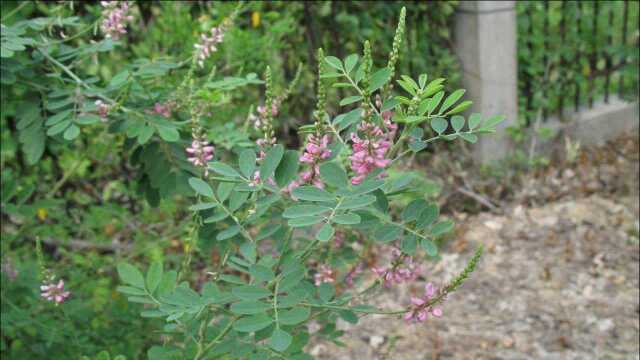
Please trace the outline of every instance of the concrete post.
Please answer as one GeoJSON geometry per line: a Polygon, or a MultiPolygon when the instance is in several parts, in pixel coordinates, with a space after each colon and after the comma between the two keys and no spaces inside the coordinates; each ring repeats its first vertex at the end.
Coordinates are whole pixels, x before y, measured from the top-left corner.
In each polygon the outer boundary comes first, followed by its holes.
{"type": "Polygon", "coordinates": [[[474,103],[470,111],[480,113],[487,117],[501,114],[506,116],[506,121],[500,125],[497,134],[482,136],[473,149],[477,160],[484,163],[503,158],[511,151],[512,147],[504,128],[517,122],[518,110],[517,69],[517,37],[515,1],[461,1],[456,14],[455,23],[455,47],[463,69],[463,84],[467,91],[468,96],[474,103]]]}

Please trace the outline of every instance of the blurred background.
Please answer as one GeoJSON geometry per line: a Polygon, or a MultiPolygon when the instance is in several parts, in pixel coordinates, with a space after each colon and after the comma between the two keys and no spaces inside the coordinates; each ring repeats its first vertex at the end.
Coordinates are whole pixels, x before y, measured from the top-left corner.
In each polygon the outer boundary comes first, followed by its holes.
{"type": "MultiPolygon", "coordinates": [[[[425,197],[438,201],[444,212],[459,224],[454,235],[442,245],[442,255],[431,259],[424,269],[441,283],[462,267],[479,241],[489,249],[477,273],[447,305],[443,319],[409,327],[399,319],[366,318],[356,326],[342,323],[346,347],[319,338],[307,346],[318,359],[588,359],[637,359],[639,330],[638,118],[640,13],[638,1],[521,1],[358,2],[329,1],[323,2],[250,2],[243,8],[216,56],[220,76],[260,75],[270,64],[278,91],[284,91],[302,63],[301,81],[281,109],[277,126],[278,138],[292,146],[299,144],[296,127],[312,122],[316,69],[315,48],[340,58],[361,51],[364,40],[372,41],[374,61],[389,54],[400,8],[407,6],[407,28],[397,73],[447,78],[446,89],[465,87],[476,112],[507,115],[502,131],[471,146],[460,142],[438,144],[411,158],[402,171],[424,183],[425,197]]],[[[77,359],[84,354],[93,360],[102,350],[131,359],[146,358],[146,350],[160,339],[154,319],[140,319],[137,309],[116,292],[115,264],[124,259],[145,262],[161,258],[178,266],[190,217],[177,189],[153,193],[135,186],[144,174],[132,164],[123,139],[107,136],[104,128],[89,129],[80,142],[62,142],[19,124],[22,99],[40,96],[28,82],[50,81],[44,75],[33,78],[14,70],[19,57],[7,54],[3,32],[0,163],[2,172],[2,310],[0,353],[3,359],[77,359]],[[39,299],[37,267],[33,246],[36,235],[43,239],[46,256],[75,293],[62,311],[53,311],[39,299]],[[40,144],[37,149],[25,146],[27,138],[40,144]]],[[[121,47],[78,58],[85,75],[107,81],[133,61],[180,61],[190,54],[198,35],[216,25],[235,8],[235,3],[219,2],[140,1],[131,6],[135,19],[121,47]]],[[[243,127],[249,109],[261,103],[262,87],[251,87],[225,98],[222,110],[206,120],[210,138],[219,148],[231,149],[251,140],[243,127]]],[[[99,19],[100,7],[96,2],[1,2],[3,26],[27,19],[77,16],[89,24],[99,19]]],[[[195,265],[204,268],[218,256],[215,246],[203,240],[195,265]]],[[[380,306],[392,307],[412,290],[400,288],[380,299],[380,306]]],[[[91,32],[70,42],[79,47],[98,35],[91,32]]],[[[343,97],[339,88],[331,90],[328,103],[343,97]]],[[[53,26],[39,30],[50,37],[53,26]]],[[[330,105],[329,112],[334,117],[339,109],[330,105]]]]}

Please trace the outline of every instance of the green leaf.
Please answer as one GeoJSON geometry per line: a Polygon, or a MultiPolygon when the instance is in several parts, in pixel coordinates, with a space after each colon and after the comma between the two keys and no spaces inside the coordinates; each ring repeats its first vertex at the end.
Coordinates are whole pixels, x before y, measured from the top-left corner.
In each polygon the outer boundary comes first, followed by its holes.
{"type": "Polygon", "coordinates": [[[451,124],[455,132],[458,132],[464,127],[465,121],[464,117],[457,115],[456,115],[451,118],[451,124]]]}
{"type": "Polygon", "coordinates": [[[209,202],[207,203],[198,203],[193,205],[189,207],[189,210],[194,211],[198,211],[205,210],[209,209],[214,208],[217,206],[217,203],[209,202]]]}
{"type": "Polygon", "coordinates": [[[70,141],[74,139],[80,134],[80,130],[78,126],[74,125],[72,125],[68,127],[64,133],[63,136],[64,139],[70,141]]]}
{"type": "Polygon", "coordinates": [[[218,199],[220,202],[224,202],[230,195],[235,187],[236,184],[232,182],[220,182],[217,189],[217,193],[218,199]]]}
{"type": "Polygon", "coordinates": [[[447,220],[436,223],[431,230],[431,234],[434,236],[438,236],[449,232],[453,230],[454,226],[454,222],[450,220],[447,220]]]}
{"type": "Polygon", "coordinates": [[[417,219],[423,209],[427,206],[427,202],[422,199],[416,199],[409,203],[403,211],[401,215],[404,222],[410,222],[417,219]]]}
{"type": "Polygon", "coordinates": [[[472,113],[469,117],[468,122],[468,126],[470,130],[472,130],[478,127],[482,121],[481,116],[481,114],[477,113],[472,113]]]}
{"type": "Polygon", "coordinates": [[[343,106],[351,104],[362,100],[363,99],[362,96],[358,95],[354,95],[356,96],[350,96],[341,100],[339,104],[341,106],[343,106]]]}
{"type": "Polygon", "coordinates": [[[125,283],[133,286],[137,288],[144,289],[145,287],[145,281],[143,276],[141,272],[134,266],[127,263],[120,263],[117,267],[117,271],[121,280],[125,283]]]}
{"type": "Polygon", "coordinates": [[[356,65],[358,61],[359,57],[357,54],[352,54],[348,56],[347,56],[344,62],[345,68],[346,73],[350,73],[356,65]]]}
{"type": "Polygon", "coordinates": [[[372,93],[386,84],[390,80],[391,74],[391,69],[384,67],[371,75],[369,90],[372,93]]]}
{"type": "Polygon", "coordinates": [[[447,121],[445,119],[437,117],[431,120],[431,128],[435,131],[440,135],[447,129],[448,125],[447,121]]]}
{"type": "Polygon", "coordinates": [[[346,198],[340,205],[338,209],[342,210],[355,209],[361,208],[373,203],[376,201],[376,197],[373,195],[360,195],[362,196],[350,197],[346,198]]]}
{"type": "Polygon", "coordinates": [[[365,181],[358,185],[353,187],[352,195],[360,195],[369,193],[378,189],[384,185],[384,180],[375,179],[371,179],[365,181]]]}
{"type": "Polygon", "coordinates": [[[459,104],[451,110],[447,112],[447,115],[450,115],[457,114],[464,111],[469,108],[472,104],[473,102],[468,100],[467,101],[463,101],[463,102],[459,104]]]}
{"type": "Polygon", "coordinates": [[[256,263],[257,254],[257,250],[256,245],[251,242],[246,242],[240,246],[240,252],[243,257],[252,264],[256,263]]]}
{"type": "Polygon", "coordinates": [[[343,68],[341,60],[333,56],[326,56],[324,59],[326,63],[330,65],[332,67],[338,70],[343,70],[343,68]]]}
{"type": "Polygon", "coordinates": [[[339,188],[343,188],[348,187],[349,181],[347,174],[341,166],[334,162],[328,162],[320,165],[320,175],[322,180],[326,183],[332,186],[339,188]]]}
{"type": "Polygon", "coordinates": [[[147,271],[146,278],[146,285],[149,292],[153,293],[159,285],[163,275],[163,267],[162,262],[154,261],[152,263],[147,271]]]}
{"type": "Polygon", "coordinates": [[[409,233],[402,240],[401,244],[401,248],[402,252],[406,253],[413,256],[414,255],[416,250],[418,237],[414,234],[409,233]]]}
{"type": "Polygon", "coordinates": [[[472,143],[476,143],[478,139],[478,138],[475,134],[463,133],[458,134],[466,141],[472,143]]]}
{"type": "Polygon", "coordinates": [[[326,191],[313,186],[307,186],[301,186],[296,188],[292,191],[292,195],[296,198],[302,200],[311,201],[326,202],[335,200],[335,197],[330,194],[326,191]]]}
{"type": "Polygon", "coordinates": [[[295,218],[311,216],[320,214],[331,210],[331,208],[325,206],[313,205],[295,205],[288,208],[283,212],[282,216],[285,218],[295,218]]]}
{"type": "Polygon", "coordinates": [[[338,224],[347,225],[351,225],[358,224],[362,221],[361,220],[360,216],[354,213],[349,213],[345,214],[336,215],[330,220],[333,222],[338,224]]]}
{"type": "Polygon", "coordinates": [[[264,288],[254,285],[246,285],[232,288],[232,294],[237,297],[243,300],[256,300],[270,296],[271,292],[264,288]]]}
{"type": "Polygon", "coordinates": [[[189,184],[196,193],[204,196],[210,198],[214,198],[214,194],[213,190],[210,185],[201,179],[195,177],[191,177],[188,181],[189,184]]]}
{"type": "Polygon", "coordinates": [[[316,224],[321,222],[325,219],[324,218],[323,216],[305,216],[307,217],[303,217],[292,219],[288,221],[288,225],[291,227],[304,227],[316,224]]]}
{"type": "Polygon", "coordinates": [[[157,290],[158,295],[164,295],[168,294],[174,290],[176,285],[177,277],[177,273],[174,269],[164,273],[161,280],[157,290]]]}
{"type": "Polygon", "coordinates": [[[422,247],[426,252],[429,256],[433,257],[437,256],[438,251],[437,247],[435,243],[429,239],[421,239],[421,245],[422,247]]]}
{"type": "Polygon", "coordinates": [[[73,111],[73,109],[66,109],[68,110],[61,111],[50,117],[49,117],[45,123],[46,126],[52,126],[70,117],[70,116],[73,111]]]}
{"type": "Polygon", "coordinates": [[[267,327],[273,323],[273,319],[266,314],[260,314],[256,315],[242,318],[235,322],[233,326],[234,330],[238,332],[253,332],[258,331],[267,327]]]}
{"type": "Polygon", "coordinates": [[[138,143],[142,145],[148,142],[149,139],[151,138],[155,131],[155,128],[151,126],[145,125],[140,130],[138,136],[138,143]]]}
{"type": "Polygon", "coordinates": [[[266,154],[264,159],[260,167],[260,178],[266,182],[274,173],[284,155],[284,148],[281,144],[277,144],[272,147],[266,154]]]}
{"type": "Polygon", "coordinates": [[[384,242],[390,242],[398,238],[403,232],[402,228],[392,224],[385,224],[378,227],[374,232],[374,237],[377,241],[384,242]]]}
{"type": "Polygon", "coordinates": [[[418,217],[418,220],[416,226],[417,228],[421,228],[430,225],[435,222],[439,215],[439,207],[435,204],[431,203],[422,209],[418,217]]]}
{"type": "Polygon", "coordinates": [[[276,182],[280,188],[286,187],[290,182],[296,179],[298,175],[299,163],[299,155],[297,151],[291,150],[287,150],[284,154],[282,159],[275,172],[275,178],[276,182]]]}
{"type": "Polygon", "coordinates": [[[147,292],[144,290],[136,287],[124,286],[117,286],[116,290],[126,295],[137,296],[146,296],[147,292]]]}
{"type": "Polygon", "coordinates": [[[441,91],[431,98],[427,106],[426,107],[426,111],[428,115],[431,115],[440,103],[444,96],[444,93],[445,92],[441,91]]]}
{"type": "Polygon", "coordinates": [[[499,124],[507,118],[503,115],[496,115],[486,119],[482,127],[482,130],[487,130],[494,129],[498,123],[499,124]]]}
{"type": "Polygon", "coordinates": [[[71,120],[65,120],[49,128],[46,133],[49,136],[54,136],[62,132],[68,128],[71,124],[71,120]]]}
{"type": "Polygon", "coordinates": [[[239,168],[243,175],[247,178],[252,178],[256,167],[256,156],[255,152],[251,149],[246,149],[240,153],[239,158],[239,168]]]}
{"type": "Polygon", "coordinates": [[[464,95],[465,91],[464,89],[458,89],[449,95],[445,100],[442,105],[440,109],[439,114],[442,114],[447,110],[454,104],[464,95]]]}
{"type": "Polygon", "coordinates": [[[292,336],[288,333],[280,328],[276,328],[273,332],[269,340],[269,346],[273,349],[279,352],[285,351],[290,345],[292,341],[292,336]]]}
{"type": "Polygon", "coordinates": [[[219,174],[228,177],[236,178],[241,176],[235,169],[228,165],[221,162],[212,162],[208,164],[208,168],[219,174]]]}
{"type": "Polygon", "coordinates": [[[252,265],[249,270],[250,273],[254,278],[257,282],[266,281],[270,281],[274,279],[275,275],[273,271],[269,268],[265,266],[261,265],[252,265]]]}
{"type": "Polygon", "coordinates": [[[295,325],[300,323],[306,320],[310,316],[310,312],[309,308],[305,307],[297,307],[290,310],[279,312],[279,323],[283,325],[295,325]]]}
{"type": "Polygon", "coordinates": [[[230,238],[238,234],[241,230],[240,226],[236,224],[231,226],[217,234],[216,239],[219,241],[225,240],[230,238]]]}
{"type": "Polygon", "coordinates": [[[316,235],[316,239],[319,241],[324,242],[329,241],[334,235],[335,231],[333,227],[329,224],[324,224],[320,230],[316,235]]]}
{"type": "Polygon", "coordinates": [[[356,313],[350,310],[341,310],[339,311],[338,312],[339,316],[344,320],[352,324],[357,324],[359,319],[356,313]]]}
{"type": "Polygon", "coordinates": [[[260,301],[241,301],[231,305],[230,309],[234,314],[247,315],[259,314],[264,312],[272,307],[271,305],[260,301]]]}
{"type": "Polygon", "coordinates": [[[322,283],[318,288],[318,294],[321,300],[325,303],[329,302],[335,295],[335,287],[330,283],[322,283]]]}
{"type": "Polygon", "coordinates": [[[158,133],[162,139],[168,142],[175,142],[179,140],[180,138],[179,132],[176,128],[172,127],[160,126],[156,126],[158,133]]]}

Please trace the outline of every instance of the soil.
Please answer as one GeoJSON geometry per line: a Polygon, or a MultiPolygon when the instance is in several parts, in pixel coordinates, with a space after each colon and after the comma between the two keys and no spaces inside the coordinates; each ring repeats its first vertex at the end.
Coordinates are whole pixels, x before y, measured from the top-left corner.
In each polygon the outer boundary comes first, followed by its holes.
{"type": "MultiPolygon", "coordinates": [[[[484,243],[486,251],[477,269],[461,288],[445,302],[443,318],[431,318],[421,324],[408,324],[398,317],[372,315],[362,318],[356,326],[341,321],[338,326],[345,331],[344,346],[320,341],[310,345],[309,350],[317,359],[391,359],[395,360],[442,359],[640,359],[639,253],[638,138],[617,139],[602,147],[584,150],[570,163],[565,160],[555,167],[550,166],[518,181],[520,188],[501,198],[486,199],[499,206],[492,212],[472,213],[450,210],[458,225],[455,238],[444,247],[440,261],[428,263],[423,271],[428,280],[442,284],[454,277],[471,257],[477,244],[484,243]]],[[[410,286],[397,286],[374,297],[374,305],[388,310],[405,307],[412,293],[418,293],[424,283],[419,282],[410,286]]]]}

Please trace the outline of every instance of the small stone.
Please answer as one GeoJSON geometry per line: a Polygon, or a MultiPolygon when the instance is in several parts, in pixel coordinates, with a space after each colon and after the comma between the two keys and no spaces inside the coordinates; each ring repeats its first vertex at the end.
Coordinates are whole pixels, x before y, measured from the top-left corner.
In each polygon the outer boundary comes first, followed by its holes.
{"type": "Polygon", "coordinates": [[[369,342],[370,346],[377,349],[378,348],[383,344],[385,340],[383,336],[378,335],[374,335],[370,337],[369,342]]]}

